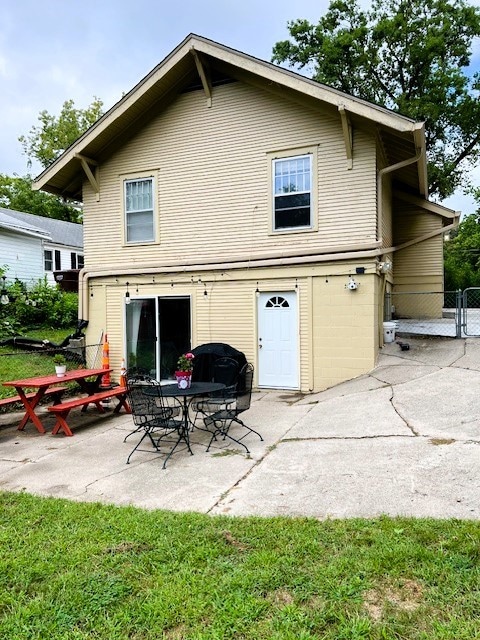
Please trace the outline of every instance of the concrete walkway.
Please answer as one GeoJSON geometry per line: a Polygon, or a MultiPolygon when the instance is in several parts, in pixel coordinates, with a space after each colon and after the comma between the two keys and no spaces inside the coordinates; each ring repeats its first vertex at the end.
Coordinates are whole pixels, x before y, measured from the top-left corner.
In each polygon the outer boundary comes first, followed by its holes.
{"type": "Polygon", "coordinates": [[[193,457],[185,450],[175,453],[164,471],[160,455],[148,452],[137,452],[128,466],[124,463],[137,437],[123,443],[124,436],[133,428],[130,415],[99,415],[93,410],[85,414],[74,412],[74,437],[38,435],[30,423],[24,432],[18,432],[12,424],[12,416],[1,416],[0,443],[0,489],[90,501],[181,511],[191,510],[210,514],[310,516],[320,518],[369,517],[382,514],[480,519],[480,339],[417,338],[408,340],[411,350],[401,351],[397,343],[385,345],[373,372],[320,393],[306,396],[285,392],[256,392],[251,407],[244,420],[263,434],[263,443],[253,434],[246,439],[252,455],[248,458],[234,443],[220,442],[206,454],[207,435],[197,430],[192,433],[193,457]]]}

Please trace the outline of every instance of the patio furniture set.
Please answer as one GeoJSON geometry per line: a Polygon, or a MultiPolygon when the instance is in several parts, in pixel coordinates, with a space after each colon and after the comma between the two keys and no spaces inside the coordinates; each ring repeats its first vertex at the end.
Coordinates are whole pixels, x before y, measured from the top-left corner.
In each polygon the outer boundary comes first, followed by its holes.
{"type": "Polygon", "coordinates": [[[56,417],[52,436],[61,431],[67,436],[74,436],[67,420],[72,409],[80,407],[84,413],[90,404],[94,404],[101,413],[105,412],[102,402],[114,397],[117,401],[113,412],[118,413],[122,408],[132,415],[135,428],[125,437],[124,442],[136,434],[140,437],[127,459],[127,465],[135,451],[146,451],[140,447],[147,441],[150,451],[165,454],[163,468],[182,442],[192,455],[190,433],[196,429],[207,432],[209,436],[207,452],[215,441],[228,439],[250,452],[243,440],[248,434],[253,433],[263,440],[261,435],[242,421],[238,416],[250,407],[253,379],[253,366],[247,362],[244,355],[227,345],[212,343],[193,350],[196,361],[190,386],[181,389],[178,384],[162,384],[140,369],[130,369],[125,376],[125,383],[105,389],[101,387],[102,377],[112,369],[78,369],[67,371],[64,376],[50,375],[5,382],[4,386],[16,388],[17,396],[9,398],[5,402],[22,402],[25,412],[17,428],[22,431],[30,420],[40,434],[46,433],[41,414],[36,409],[43,398],[52,397],[54,403],[46,408],[56,417]],[[63,401],[62,396],[69,389],[64,383],[75,381],[84,395],[63,401]],[[233,426],[243,428],[243,434],[233,430],[233,426]]]}
{"type": "MultiPolygon", "coordinates": [[[[206,431],[209,435],[207,452],[214,441],[228,439],[241,446],[250,454],[249,450],[243,440],[248,434],[253,433],[263,440],[261,435],[242,421],[238,416],[250,407],[253,379],[253,366],[246,362],[241,368],[238,360],[228,356],[212,357],[210,365],[203,364],[195,367],[192,383],[188,388],[180,388],[175,384],[162,385],[143,371],[134,369],[127,372],[127,396],[132,412],[135,428],[125,439],[142,431],[142,436],[128,457],[127,464],[136,450],[166,453],[163,465],[164,469],[170,457],[182,442],[192,456],[190,433],[195,430],[206,431]],[[242,435],[233,431],[234,425],[243,428],[242,435]],[[145,441],[150,445],[148,449],[140,449],[145,441]],[[194,379],[202,376],[203,380],[194,379]]],[[[197,354],[199,361],[201,354],[197,354]]]]}

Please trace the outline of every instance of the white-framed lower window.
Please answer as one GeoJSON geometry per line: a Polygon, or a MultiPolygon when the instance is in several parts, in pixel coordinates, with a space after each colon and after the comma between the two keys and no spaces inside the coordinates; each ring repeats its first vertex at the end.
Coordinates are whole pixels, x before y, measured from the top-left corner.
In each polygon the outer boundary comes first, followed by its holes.
{"type": "Polygon", "coordinates": [[[155,238],[154,209],[155,211],[154,181],[154,177],[141,177],[143,178],[128,179],[124,180],[125,237],[126,243],[153,242],[155,238]]]}
{"type": "Polygon", "coordinates": [[[318,180],[317,171],[317,146],[313,146],[268,153],[270,182],[270,204],[271,216],[270,229],[271,233],[305,232],[317,230],[317,184],[318,180]]]}

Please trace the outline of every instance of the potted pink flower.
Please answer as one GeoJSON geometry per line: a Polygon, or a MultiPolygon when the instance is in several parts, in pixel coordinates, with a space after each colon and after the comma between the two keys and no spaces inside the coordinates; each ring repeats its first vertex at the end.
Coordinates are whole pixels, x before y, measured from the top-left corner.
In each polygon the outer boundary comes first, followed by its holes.
{"type": "Polygon", "coordinates": [[[175,373],[176,380],[179,388],[184,389],[191,387],[191,381],[193,368],[193,364],[194,354],[189,352],[180,356],[177,362],[177,367],[175,373]]]}

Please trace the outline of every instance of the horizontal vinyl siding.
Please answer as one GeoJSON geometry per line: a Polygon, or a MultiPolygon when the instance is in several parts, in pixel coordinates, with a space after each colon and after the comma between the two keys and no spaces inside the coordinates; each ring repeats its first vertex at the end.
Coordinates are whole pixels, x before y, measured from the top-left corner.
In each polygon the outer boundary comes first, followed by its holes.
{"type": "MultiPolygon", "coordinates": [[[[208,342],[225,342],[244,352],[250,362],[257,363],[257,299],[255,292],[257,285],[257,280],[240,280],[233,283],[230,278],[228,282],[219,283],[207,288],[208,297],[201,293],[197,296],[196,317],[197,334],[196,345],[208,342]]],[[[310,342],[309,328],[308,281],[303,279],[299,282],[287,277],[277,280],[259,277],[258,285],[259,291],[275,293],[289,291],[296,291],[298,295],[298,312],[299,328],[298,353],[300,360],[300,379],[303,388],[308,386],[309,370],[309,356],[308,349],[310,342]]]]}
{"type": "MultiPolygon", "coordinates": [[[[396,252],[394,258],[394,271],[395,283],[401,282],[405,283],[405,279],[413,279],[424,278],[430,282],[432,277],[437,278],[443,275],[443,238],[441,234],[434,237],[396,252]]],[[[412,206],[403,206],[401,212],[397,211],[395,222],[395,232],[394,241],[397,246],[442,228],[442,217],[423,212],[423,211],[412,206]]]]}
{"type": "Polygon", "coordinates": [[[354,152],[353,169],[348,171],[344,141],[338,129],[339,123],[329,119],[324,125],[326,138],[319,150],[319,220],[318,235],[322,248],[342,244],[368,242],[372,242],[376,240],[375,151],[373,140],[356,130],[354,136],[355,143],[354,152]]]}
{"type": "Polygon", "coordinates": [[[335,246],[375,241],[376,231],[375,192],[375,138],[355,130],[353,169],[348,170],[343,136],[340,121],[278,99],[240,83],[214,88],[212,109],[207,108],[204,94],[199,91],[183,94],[99,169],[100,199],[98,203],[87,181],[84,187],[84,234],[86,266],[103,266],[118,263],[164,262],[208,257],[220,259],[261,256],[263,252],[306,248],[327,250],[335,246]],[[269,206],[268,153],[285,150],[318,145],[318,200],[317,204],[318,232],[268,235],[271,212],[269,206]],[[144,246],[122,246],[123,209],[121,184],[124,177],[143,170],[158,170],[158,208],[159,244],[144,246]]]}
{"type": "Polygon", "coordinates": [[[45,275],[44,266],[44,260],[42,240],[34,237],[11,233],[2,229],[0,236],[0,265],[7,267],[5,274],[8,281],[12,281],[16,278],[31,286],[45,275]]]}
{"type": "Polygon", "coordinates": [[[255,308],[254,282],[250,281],[228,283],[220,283],[209,288],[209,294],[206,298],[203,294],[197,296],[196,315],[196,325],[197,329],[195,345],[211,342],[225,342],[245,353],[248,360],[255,363],[256,359],[255,308]]]}
{"type": "MultiPolygon", "coordinates": [[[[300,387],[303,392],[318,391],[369,371],[374,365],[378,347],[378,315],[379,293],[379,279],[375,274],[374,263],[364,262],[365,274],[354,275],[360,287],[352,292],[346,288],[349,273],[355,273],[356,264],[329,264],[306,267],[243,270],[221,276],[211,272],[199,272],[193,280],[185,274],[178,274],[172,278],[158,276],[139,276],[130,278],[129,289],[132,296],[146,297],[157,296],[190,296],[192,303],[192,347],[208,342],[227,342],[243,352],[254,365],[258,381],[257,339],[257,286],[260,292],[276,293],[289,291],[298,293],[298,331],[300,387]]],[[[110,347],[110,364],[114,369],[112,379],[118,381],[121,360],[124,356],[124,304],[126,287],[124,279],[109,278],[92,279],[89,300],[90,323],[87,330],[87,344],[95,344],[106,330],[110,347]]]]}
{"type": "MultiPolygon", "coordinates": [[[[150,277],[140,277],[130,283],[129,288],[132,296],[149,297],[190,296],[192,307],[192,347],[209,342],[225,342],[244,352],[247,358],[257,369],[257,298],[255,294],[257,283],[260,290],[271,292],[298,291],[299,345],[300,378],[303,390],[308,391],[311,368],[311,354],[309,350],[311,345],[309,300],[308,295],[309,279],[300,277],[296,279],[287,276],[271,279],[262,277],[266,271],[251,276],[246,272],[238,273],[238,279],[227,278],[223,281],[215,281],[213,273],[203,273],[191,283],[183,277],[175,279],[173,288],[170,279],[157,276],[155,284],[150,277]]],[[[97,343],[104,332],[108,334],[110,350],[110,364],[114,370],[111,378],[118,380],[121,359],[125,358],[124,343],[125,284],[113,278],[93,279],[91,285],[93,296],[89,297],[91,321],[87,330],[87,344],[97,343]]]]}

